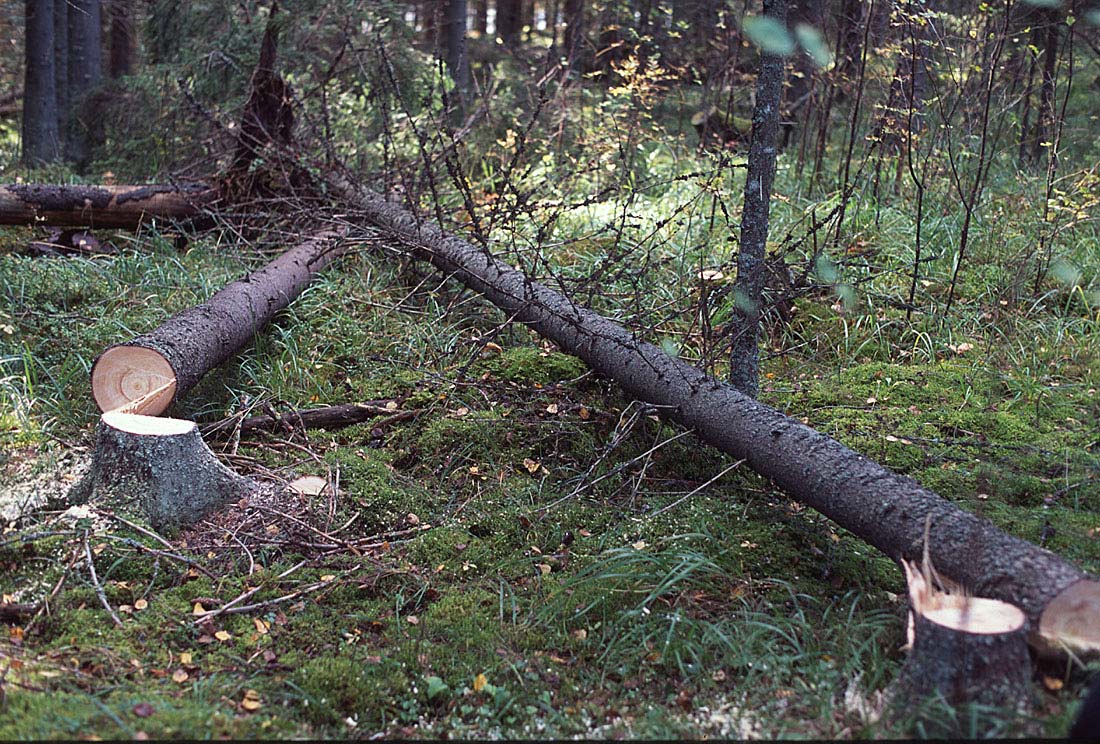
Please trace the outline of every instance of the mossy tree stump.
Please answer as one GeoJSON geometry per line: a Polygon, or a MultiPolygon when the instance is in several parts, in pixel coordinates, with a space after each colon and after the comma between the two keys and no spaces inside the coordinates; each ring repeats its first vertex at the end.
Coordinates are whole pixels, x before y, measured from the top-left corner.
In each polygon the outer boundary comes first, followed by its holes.
{"type": "Polygon", "coordinates": [[[160,530],[175,530],[201,520],[209,512],[258,490],[257,484],[224,466],[204,443],[194,422],[178,419],[153,417],[116,411],[103,413],[98,427],[91,469],[70,493],[70,502],[83,503],[93,500],[111,505],[138,503],[153,528],[160,530]]]}

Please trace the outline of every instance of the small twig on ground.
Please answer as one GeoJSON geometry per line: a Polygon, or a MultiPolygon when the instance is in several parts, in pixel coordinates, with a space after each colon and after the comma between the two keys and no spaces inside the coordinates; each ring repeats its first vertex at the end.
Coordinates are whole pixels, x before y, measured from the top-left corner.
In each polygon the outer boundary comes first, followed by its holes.
{"type": "Polygon", "coordinates": [[[92,582],[99,600],[108,612],[115,624],[120,627],[124,624],[115,612],[108,601],[104,590],[97,576],[88,539],[87,531],[84,533],[83,544],[86,562],[92,582]]]}

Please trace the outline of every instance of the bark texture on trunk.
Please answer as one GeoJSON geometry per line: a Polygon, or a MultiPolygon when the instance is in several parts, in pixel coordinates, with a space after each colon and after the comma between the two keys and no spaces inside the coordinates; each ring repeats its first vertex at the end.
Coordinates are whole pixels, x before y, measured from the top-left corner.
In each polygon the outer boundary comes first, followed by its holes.
{"type": "Polygon", "coordinates": [[[456,87],[458,102],[457,110],[462,113],[468,104],[472,87],[471,73],[467,49],[467,0],[449,0],[444,28],[445,48],[445,59],[448,70],[456,87]]]}
{"type": "MultiPolygon", "coordinates": [[[[615,380],[629,395],[661,407],[667,417],[696,432],[703,440],[737,459],[742,459],[793,497],[819,511],[895,560],[922,556],[925,520],[931,519],[931,557],[939,571],[974,594],[1014,603],[1023,609],[1034,628],[1050,602],[1077,583],[1095,596],[1100,583],[1058,555],[1001,531],[990,522],[964,510],[907,477],[898,475],[833,439],[741,393],[641,339],[623,327],[574,302],[491,256],[487,251],[448,234],[431,222],[419,220],[405,209],[366,189],[345,183],[338,186],[366,220],[395,234],[418,256],[477,291],[513,317],[583,360],[599,373],[615,380]]],[[[1100,616],[1080,618],[1092,643],[1100,644],[1100,616]]]]}
{"type": "Polygon", "coordinates": [[[262,328],[305,289],[317,273],[339,255],[343,247],[338,232],[323,232],[287,251],[263,267],[217,292],[207,302],[179,313],[154,330],[125,343],[109,347],[94,362],[91,374],[93,395],[101,410],[109,411],[125,408],[134,413],[158,415],[189,390],[208,372],[223,363],[251,341],[262,328]]]}
{"type": "Polygon", "coordinates": [[[69,500],[73,503],[100,502],[113,507],[138,505],[155,530],[176,529],[196,522],[215,509],[255,492],[258,485],[221,464],[203,442],[195,422],[173,419],[157,418],[110,411],[102,416],[97,432],[92,465],[86,476],[70,490],[69,500]]]}
{"type": "MultiPolygon", "coordinates": [[[[734,289],[738,320],[732,329],[730,360],[730,380],[734,387],[751,397],[755,397],[758,390],[759,362],[759,334],[765,276],[764,264],[769,223],[770,201],[776,166],[780,106],[784,73],[784,57],[762,52],[760,70],[757,83],[740,234],[736,281],[734,289]]],[[[765,5],[765,15],[782,25],[786,22],[787,0],[770,0],[765,5]]]]}
{"type": "Polygon", "coordinates": [[[193,218],[215,202],[218,196],[217,190],[206,184],[170,185],[74,186],[39,184],[0,184],[0,225],[34,225],[39,224],[72,227],[135,229],[143,223],[153,219],[179,220],[193,218]]]}
{"type": "Polygon", "coordinates": [[[62,0],[69,4],[68,21],[68,78],[69,110],[64,118],[66,122],[65,153],[67,158],[76,164],[78,171],[83,172],[90,163],[93,148],[102,141],[103,126],[100,118],[90,105],[91,96],[97,91],[102,75],[102,37],[100,0],[62,0]]]}
{"type": "Polygon", "coordinates": [[[25,0],[25,71],[22,132],[22,159],[25,164],[35,166],[57,161],[61,154],[61,142],[59,130],[56,90],[54,50],[54,9],[52,0],[25,0]]]}

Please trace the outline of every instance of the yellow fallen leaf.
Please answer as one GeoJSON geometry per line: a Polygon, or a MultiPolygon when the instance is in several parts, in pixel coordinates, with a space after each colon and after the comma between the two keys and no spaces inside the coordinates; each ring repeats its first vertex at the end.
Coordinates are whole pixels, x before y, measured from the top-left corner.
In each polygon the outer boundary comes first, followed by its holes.
{"type": "Polygon", "coordinates": [[[172,680],[177,683],[182,683],[186,682],[189,678],[188,673],[182,669],[178,669],[173,672],[172,676],[172,680]]]}
{"type": "Polygon", "coordinates": [[[198,602],[196,602],[193,607],[193,615],[201,615],[206,613],[206,610],[202,604],[198,602]]]}
{"type": "Polygon", "coordinates": [[[230,640],[231,636],[227,631],[223,630],[218,630],[214,635],[217,640],[224,642],[230,640]]]}
{"type": "Polygon", "coordinates": [[[579,410],[579,415],[582,420],[587,420],[590,418],[591,414],[587,407],[582,406],[579,410]]]}
{"type": "Polygon", "coordinates": [[[642,550],[647,547],[647,543],[643,540],[640,540],[632,544],[632,547],[637,550],[642,550]]]}
{"type": "Polygon", "coordinates": [[[522,461],[525,468],[530,474],[534,474],[538,472],[541,467],[540,463],[530,458],[526,458],[522,461]]]}
{"type": "Polygon", "coordinates": [[[327,574],[320,577],[321,581],[327,582],[330,581],[334,580],[337,576],[331,574],[327,574]]]}
{"type": "Polygon", "coordinates": [[[543,563],[539,564],[536,564],[539,570],[542,575],[547,575],[551,573],[552,567],[548,564],[543,563]]]}
{"type": "Polygon", "coordinates": [[[485,687],[488,682],[486,675],[480,672],[474,679],[473,684],[473,688],[475,692],[479,692],[485,687]]]}
{"type": "Polygon", "coordinates": [[[261,696],[258,692],[252,689],[245,690],[245,692],[241,702],[241,707],[247,711],[254,711],[260,709],[263,705],[261,696]]]}
{"type": "Polygon", "coordinates": [[[254,626],[258,634],[263,635],[268,633],[268,627],[265,621],[259,618],[253,618],[254,626]]]}
{"type": "Polygon", "coordinates": [[[187,665],[191,664],[192,660],[192,652],[181,652],[179,656],[179,660],[181,664],[187,665]]]}

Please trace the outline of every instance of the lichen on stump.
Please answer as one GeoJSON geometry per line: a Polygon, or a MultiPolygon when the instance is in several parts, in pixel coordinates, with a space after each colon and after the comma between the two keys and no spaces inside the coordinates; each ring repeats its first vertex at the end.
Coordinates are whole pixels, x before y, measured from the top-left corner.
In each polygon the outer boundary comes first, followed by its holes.
{"type": "Polygon", "coordinates": [[[252,493],[259,489],[256,483],[224,466],[204,443],[194,422],[179,419],[152,417],[118,411],[110,411],[102,415],[97,431],[91,468],[85,477],[73,487],[69,497],[72,503],[98,502],[114,506],[138,505],[151,525],[158,530],[174,530],[201,520],[209,512],[252,493]]]}
{"type": "Polygon", "coordinates": [[[940,592],[934,588],[928,571],[924,573],[903,561],[909,585],[911,608],[909,635],[910,655],[900,674],[896,699],[914,703],[939,695],[952,706],[974,703],[995,707],[1027,708],[1031,702],[1031,663],[1028,650],[1028,624],[1026,614],[1016,606],[997,600],[940,592]]]}

